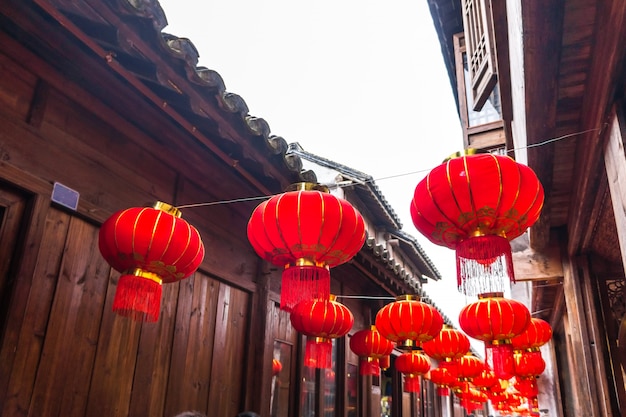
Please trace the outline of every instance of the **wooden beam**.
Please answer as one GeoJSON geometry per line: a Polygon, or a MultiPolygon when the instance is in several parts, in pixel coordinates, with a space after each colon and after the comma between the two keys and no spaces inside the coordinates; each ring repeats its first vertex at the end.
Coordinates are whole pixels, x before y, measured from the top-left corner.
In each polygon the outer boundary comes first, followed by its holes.
{"type": "MultiPolygon", "coordinates": [[[[580,126],[580,131],[595,129],[605,125],[617,84],[622,81],[622,70],[625,53],[623,46],[626,42],[626,2],[620,1],[598,2],[596,25],[596,37],[593,47],[593,54],[591,68],[587,77],[588,81],[580,126]]],[[[595,194],[603,173],[601,168],[603,149],[602,142],[607,139],[594,131],[582,136],[577,143],[576,175],[572,195],[577,196],[571,199],[570,218],[575,220],[570,223],[568,231],[569,238],[568,253],[573,254],[579,252],[585,234],[584,230],[588,226],[595,194]]]]}
{"type": "Polygon", "coordinates": [[[542,251],[538,252],[531,248],[528,248],[522,251],[513,253],[513,261],[515,278],[517,282],[530,281],[539,281],[546,280],[550,281],[559,280],[563,278],[563,272],[561,256],[559,247],[551,246],[546,248],[542,251]]]}
{"type": "Polygon", "coordinates": [[[621,255],[622,260],[622,264],[626,265],[626,156],[624,148],[625,127],[626,126],[623,114],[618,114],[613,110],[609,128],[607,145],[604,152],[604,160],[613,209],[621,255]]]}
{"type": "MultiPolygon", "coordinates": [[[[560,51],[563,28],[564,1],[526,0],[521,3],[523,29],[522,35],[523,51],[525,105],[526,125],[525,123],[527,145],[537,144],[555,136],[556,126],[556,113],[558,94],[559,61],[555,56],[554,51],[560,51]]],[[[528,165],[534,169],[543,186],[546,196],[550,195],[552,189],[553,173],[554,145],[550,144],[527,149],[528,165]]],[[[541,249],[548,245],[550,234],[550,200],[546,199],[540,218],[530,229],[530,240],[532,248],[541,249]]]]}

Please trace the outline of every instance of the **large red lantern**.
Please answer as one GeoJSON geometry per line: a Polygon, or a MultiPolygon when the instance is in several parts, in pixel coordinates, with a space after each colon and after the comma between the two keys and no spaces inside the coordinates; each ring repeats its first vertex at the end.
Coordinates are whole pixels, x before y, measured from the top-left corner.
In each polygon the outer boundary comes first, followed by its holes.
{"type": "Polygon", "coordinates": [[[99,232],[99,250],[111,267],[122,274],[119,279],[113,303],[113,311],[121,315],[130,317],[135,320],[153,322],[157,321],[160,311],[160,304],[162,292],[162,283],[172,283],[188,277],[197,270],[204,257],[204,248],[198,231],[181,218],[181,213],[177,208],[158,201],[153,207],[135,207],[116,212],[103,223],[99,232]]]}
{"type": "Polygon", "coordinates": [[[404,392],[418,392],[420,386],[419,377],[429,372],[431,364],[429,358],[417,350],[406,352],[396,358],[395,365],[396,369],[405,375],[405,379],[404,392]]]}
{"type": "Polygon", "coordinates": [[[361,375],[379,375],[381,366],[380,359],[388,356],[392,353],[394,346],[392,342],[382,336],[377,330],[375,326],[371,326],[370,329],[365,329],[358,331],[350,337],[349,346],[354,353],[359,356],[360,362],[359,366],[361,375]]]}
{"type": "Polygon", "coordinates": [[[391,341],[396,343],[398,348],[413,348],[418,347],[420,343],[433,339],[440,331],[443,325],[443,319],[441,315],[435,308],[428,304],[420,301],[415,296],[409,295],[403,295],[396,298],[396,301],[388,304],[378,311],[375,322],[377,328],[381,335],[391,341]]]}
{"type": "Polygon", "coordinates": [[[292,186],[287,192],[272,197],[257,206],[249,219],[247,231],[249,241],[258,255],[273,264],[285,268],[282,275],[280,308],[288,312],[300,300],[317,298],[328,299],[330,288],[330,268],[348,262],[361,248],[365,239],[365,228],[362,216],[350,203],[329,193],[327,187],[318,184],[300,183],[292,186]]]}
{"type": "Polygon", "coordinates": [[[351,329],[355,318],[346,306],[336,301],[332,294],[329,299],[312,299],[302,300],[294,306],[290,314],[290,320],[295,330],[307,336],[305,356],[305,365],[309,367],[322,368],[330,368],[332,364],[332,340],[346,335],[351,329]]]}
{"type": "Polygon", "coordinates": [[[476,154],[453,158],[433,169],[416,187],[410,210],[415,227],[433,243],[456,250],[458,290],[470,296],[491,292],[504,292],[509,281],[514,281],[511,249],[509,241],[521,235],[538,219],[544,200],[544,191],[535,173],[527,166],[517,163],[511,157],[491,154],[476,154]]]}
{"type": "Polygon", "coordinates": [[[525,331],[529,324],[531,318],[530,313],[524,304],[515,300],[504,298],[500,292],[496,294],[485,294],[479,300],[464,307],[459,314],[459,325],[467,335],[478,340],[485,342],[487,362],[492,368],[498,378],[509,379],[514,375],[514,367],[513,348],[511,344],[511,339],[525,331]]]}

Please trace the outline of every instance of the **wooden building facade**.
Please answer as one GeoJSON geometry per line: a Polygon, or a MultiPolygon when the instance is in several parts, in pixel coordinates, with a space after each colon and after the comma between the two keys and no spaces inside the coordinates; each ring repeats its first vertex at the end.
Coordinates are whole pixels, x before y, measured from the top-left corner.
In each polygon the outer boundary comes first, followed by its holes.
{"type": "Polygon", "coordinates": [[[541,377],[540,407],[542,416],[626,416],[625,365],[625,302],[626,228],[624,204],[626,157],[624,152],[626,72],[626,3],[621,0],[428,0],[453,92],[456,98],[466,147],[504,153],[529,166],[537,173],[546,193],[545,204],[540,218],[524,239],[513,243],[516,279],[513,296],[527,301],[534,315],[550,322],[554,331],[553,342],[545,349],[544,356],[551,363],[552,373],[541,377]]]}
{"type": "MultiPolygon", "coordinates": [[[[0,415],[13,417],[154,416],[172,417],[185,410],[198,410],[210,416],[233,417],[247,409],[266,417],[309,416],[381,416],[387,404],[393,416],[460,416],[459,407],[436,398],[433,386],[426,382],[418,396],[402,393],[401,375],[391,370],[376,378],[358,376],[358,358],[348,349],[347,338],[338,339],[334,346],[335,367],[326,371],[302,366],[303,337],[293,330],[287,314],[279,309],[280,271],[257,257],[246,238],[248,216],[261,199],[281,192],[294,182],[318,180],[315,172],[303,168],[302,156],[288,150],[287,141],[271,134],[267,122],[249,114],[244,99],[227,91],[219,73],[197,65],[198,54],[190,41],[162,32],[167,22],[157,1],[111,0],[5,0],[0,7],[0,415]],[[178,283],[164,285],[161,314],[157,323],[139,323],[111,313],[111,305],[119,274],[110,268],[98,251],[98,226],[114,212],[124,208],[149,205],[158,200],[177,206],[201,203],[219,203],[182,209],[183,218],[199,230],[206,249],[205,260],[194,275],[178,283]],[[272,359],[279,359],[284,369],[273,376],[272,359]]],[[[367,242],[352,261],[332,270],[332,289],[356,316],[353,332],[369,326],[385,299],[347,298],[364,294],[388,298],[404,294],[423,295],[424,276],[438,279],[440,275],[414,239],[404,233],[396,216],[371,182],[337,190],[364,214],[367,226],[367,242]]]]}

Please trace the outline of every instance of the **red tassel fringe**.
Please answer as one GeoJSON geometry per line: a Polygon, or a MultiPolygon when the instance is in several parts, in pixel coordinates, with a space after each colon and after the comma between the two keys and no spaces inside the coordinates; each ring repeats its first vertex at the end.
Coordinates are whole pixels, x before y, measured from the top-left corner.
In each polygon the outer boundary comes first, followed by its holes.
{"type": "Polygon", "coordinates": [[[119,280],[113,302],[113,311],[118,314],[140,322],[157,322],[160,312],[160,307],[162,292],[162,285],[150,279],[134,275],[122,275],[119,280]]]}
{"type": "Polygon", "coordinates": [[[515,282],[510,242],[506,238],[495,235],[487,235],[468,238],[458,244],[456,248],[457,282],[459,291],[468,296],[475,296],[479,294],[497,292],[505,292],[511,282],[515,282]]]}
{"type": "Polygon", "coordinates": [[[437,390],[437,395],[440,396],[449,396],[450,394],[450,389],[447,387],[438,387],[437,390]]]}
{"type": "Polygon", "coordinates": [[[515,372],[515,364],[513,347],[509,344],[504,344],[496,345],[486,344],[486,359],[487,363],[493,370],[496,377],[503,380],[507,380],[514,376],[515,372]]]}
{"type": "Polygon", "coordinates": [[[331,340],[327,339],[320,340],[319,338],[309,337],[307,339],[305,351],[305,366],[324,369],[329,369],[332,365],[332,344],[331,340]]]}
{"type": "Polygon", "coordinates": [[[380,368],[378,359],[374,358],[365,358],[360,361],[360,375],[364,376],[369,375],[380,376],[380,368]]]}
{"type": "Polygon", "coordinates": [[[291,313],[293,308],[299,301],[318,298],[328,300],[330,293],[330,272],[328,268],[316,266],[289,266],[283,271],[281,285],[281,292],[280,309],[291,313]]]}
{"type": "Polygon", "coordinates": [[[407,375],[405,378],[404,391],[407,392],[419,392],[420,388],[420,385],[419,376],[414,376],[407,375]]]}

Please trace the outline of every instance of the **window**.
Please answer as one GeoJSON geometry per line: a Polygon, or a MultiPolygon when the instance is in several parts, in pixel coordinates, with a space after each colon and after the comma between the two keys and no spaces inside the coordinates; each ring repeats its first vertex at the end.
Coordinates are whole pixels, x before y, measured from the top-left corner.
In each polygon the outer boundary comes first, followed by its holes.
{"type": "Polygon", "coordinates": [[[493,37],[493,31],[490,6],[488,1],[482,0],[462,0],[463,18],[467,48],[467,68],[469,73],[468,82],[468,93],[472,98],[472,109],[479,112],[488,100],[496,84],[497,76],[494,53],[492,49],[493,37]]]}
{"type": "Polygon", "coordinates": [[[480,110],[476,110],[474,95],[472,91],[471,66],[468,53],[465,34],[461,33],[454,35],[454,41],[456,65],[457,87],[460,115],[463,131],[465,148],[472,148],[491,152],[505,146],[505,136],[499,88],[497,81],[485,99],[480,110]]]}

